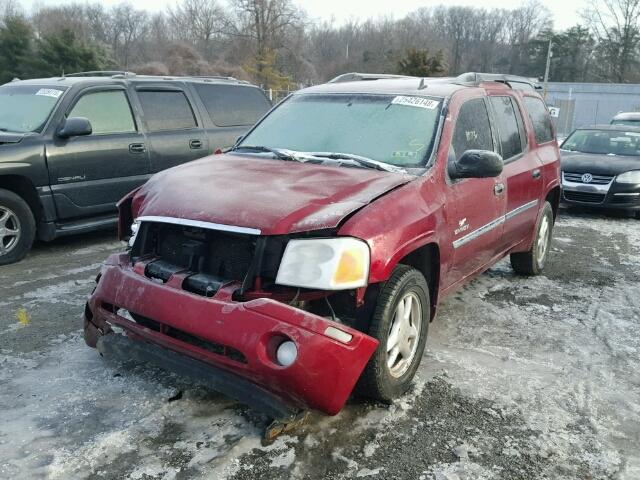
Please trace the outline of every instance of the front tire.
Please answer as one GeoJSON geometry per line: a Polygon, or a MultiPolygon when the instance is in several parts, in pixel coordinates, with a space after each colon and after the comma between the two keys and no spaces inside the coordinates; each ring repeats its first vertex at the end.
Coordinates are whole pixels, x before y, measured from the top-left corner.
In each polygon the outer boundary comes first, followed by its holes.
{"type": "Polygon", "coordinates": [[[548,201],[545,201],[536,224],[535,237],[531,250],[525,252],[513,253],[509,256],[512,267],[517,274],[528,276],[533,276],[541,273],[545,265],[550,250],[554,218],[552,206],[548,201]]]}
{"type": "Polygon", "coordinates": [[[36,228],[35,221],[33,214],[27,203],[19,196],[12,192],[4,189],[0,189],[0,265],[6,265],[20,261],[27,253],[30,249],[34,241],[36,228]]]}
{"type": "Polygon", "coordinates": [[[407,391],[410,387],[422,357],[426,342],[429,322],[430,300],[428,285],[423,275],[417,270],[405,265],[399,265],[381,289],[369,329],[369,335],[379,340],[379,345],[363,372],[358,385],[358,392],[362,395],[388,404],[407,391]]]}

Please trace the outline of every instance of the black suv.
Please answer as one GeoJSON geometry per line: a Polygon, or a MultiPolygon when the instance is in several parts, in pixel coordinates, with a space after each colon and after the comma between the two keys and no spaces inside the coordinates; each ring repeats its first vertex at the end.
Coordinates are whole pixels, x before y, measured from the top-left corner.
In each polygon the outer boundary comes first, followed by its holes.
{"type": "Polygon", "coordinates": [[[116,225],[116,202],[127,193],[143,183],[154,173],[207,155],[230,146],[272,106],[260,87],[228,77],[166,77],[140,76],[127,72],[85,72],[57,78],[16,81],[0,86],[0,265],[19,261],[29,250],[36,235],[45,241],[64,235],[79,233],[116,225]]]}

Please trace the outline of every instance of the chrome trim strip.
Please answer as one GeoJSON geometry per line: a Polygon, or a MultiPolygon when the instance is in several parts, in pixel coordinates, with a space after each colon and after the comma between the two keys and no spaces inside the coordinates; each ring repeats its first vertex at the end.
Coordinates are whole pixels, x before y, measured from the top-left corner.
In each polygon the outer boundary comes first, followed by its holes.
{"type": "Polygon", "coordinates": [[[640,192],[637,192],[633,193],[615,193],[612,195],[617,196],[640,196],[640,192]]]}
{"type": "Polygon", "coordinates": [[[255,235],[261,235],[261,230],[252,228],[228,225],[209,222],[172,217],[158,216],[143,216],[136,218],[136,221],[143,222],[151,222],[164,223],[194,227],[215,230],[237,233],[255,235]]]}
{"type": "Polygon", "coordinates": [[[526,203],[516,208],[504,215],[495,219],[483,226],[456,240],[453,243],[454,250],[466,244],[502,224],[506,221],[523,212],[538,205],[539,201],[537,199],[526,203]]]}
{"type": "Polygon", "coordinates": [[[522,205],[509,212],[505,215],[506,220],[512,218],[518,214],[523,212],[538,205],[538,201],[537,199],[522,205]]]}
{"type": "Polygon", "coordinates": [[[473,240],[483,234],[488,232],[494,228],[501,224],[505,222],[505,216],[502,216],[481,227],[458,239],[453,242],[454,249],[458,248],[473,240]]]}

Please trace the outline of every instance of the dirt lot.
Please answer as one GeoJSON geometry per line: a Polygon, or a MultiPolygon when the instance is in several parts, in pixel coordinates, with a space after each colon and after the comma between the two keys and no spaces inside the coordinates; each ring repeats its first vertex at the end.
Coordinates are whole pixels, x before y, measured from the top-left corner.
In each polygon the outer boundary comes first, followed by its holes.
{"type": "Polygon", "coordinates": [[[80,331],[82,306],[105,255],[121,248],[112,233],[71,238],[36,247],[27,260],[17,265],[0,267],[0,478],[131,478],[135,479],[238,478],[352,478],[465,480],[500,479],[640,479],[640,221],[625,217],[564,210],[555,231],[554,250],[545,275],[531,280],[515,277],[505,260],[445,301],[432,328],[416,385],[406,397],[389,407],[352,401],[340,415],[332,418],[316,416],[296,434],[282,437],[265,448],[259,438],[266,419],[218,395],[185,384],[154,369],[107,363],[83,343],[80,331]]]}

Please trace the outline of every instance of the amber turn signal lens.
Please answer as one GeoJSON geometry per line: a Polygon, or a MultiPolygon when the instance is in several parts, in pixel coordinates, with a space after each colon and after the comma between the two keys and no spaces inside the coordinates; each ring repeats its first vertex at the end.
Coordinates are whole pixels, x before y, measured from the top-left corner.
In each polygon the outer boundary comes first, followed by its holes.
{"type": "Polygon", "coordinates": [[[365,274],[365,261],[363,253],[361,250],[352,249],[352,250],[343,251],[334,274],[333,280],[336,285],[354,282],[362,279],[365,274]]]}

